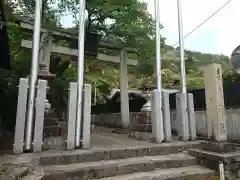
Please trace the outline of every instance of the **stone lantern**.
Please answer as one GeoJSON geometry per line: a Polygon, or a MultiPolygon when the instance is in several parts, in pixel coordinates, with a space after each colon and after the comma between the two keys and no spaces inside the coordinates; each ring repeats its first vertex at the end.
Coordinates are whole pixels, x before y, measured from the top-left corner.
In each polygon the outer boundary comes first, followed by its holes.
{"type": "Polygon", "coordinates": [[[151,112],[151,92],[154,88],[153,84],[152,86],[152,81],[151,77],[148,77],[143,79],[139,88],[142,92],[142,97],[146,99],[147,102],[144,104],[141,110],[141,112],[151,112]]]}
{"type": "MultiPolygon", "coordinates": [[[[49,72],[44,64],[39,64],[39,70],[38,77],[41,79],[43,79],[47,81],[48,83],[48,81],[53,79],[57,76],[54,74],[52,74],[49,72]]],[[[45,102],[45,111],[47,112],[51,109],[51,105],[46,97],[45,102]]],[[[48,93],[49,88],[48,86],[47,91],[48,93]]]]}
{"type": "Polygon", "coordinates": [[[152,84],[152,78],[150,77],[147,77],[143,78],[140,87],[139,85],[139,89],[142,91],[142,95],[146,100],[146,102],[143,106],[140,113],[138,113],[136,120],[137,120],[136,125],[136,129],[141,132],[151,132],[151,92],[154,88],[154,86],[152,84]]]}

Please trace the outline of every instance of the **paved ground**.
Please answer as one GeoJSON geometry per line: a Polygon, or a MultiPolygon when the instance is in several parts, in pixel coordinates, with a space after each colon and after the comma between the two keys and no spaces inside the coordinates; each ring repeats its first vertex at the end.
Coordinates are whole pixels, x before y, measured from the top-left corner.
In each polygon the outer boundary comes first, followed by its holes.
{"type": "Polygon", "coordinates": [[[115,129],[110,128],[96,127],[95,126],[94,131],[91,136],[91,141],[93,148],[96,147],[115,147],[134,146],[145,145],[150,144],[148,145],[153,144],[145,140],[138,141],[138,140],[131,138],[128,137],[128,133],[124,133],[120,134],[111,132],[115,129]]]}
{"type": "Polygon", "coordinates": [[[36,153],[24,154],[16,156],[9,155],[0,155],[0,164],[4,162],[4,163],[9,162],[10,163],[14,162],[14,164],[23,163],[23,164],[27,163],[32,160],[31,159],[32,156],[51,156],[51,155],[56,153],[69,154],[78,154],[99,150],[107,150],[120,148],[121,149],[136,147],[148,147],[150,148],[156,146],[161,147],[169,147],[174,144],[177,145],[188,144],[200,143],[197,141],[193,142],[189,141],[190,142],[185,142],[177,141],[175,136],[173,139],[175,139],[173,142],[169,143],[156,144],[146,140],[138,140],[133,138],[129,138],[128,133],[124,133],[120,134],[111,132],[115,129],[110,128],[96,127],[95,127],[93,132],[91,136],[91,140],[92,148],[90,149],[83,149],[71,151],[61,151],[61,153],[59,149],[53,149],[40,153],[36,153]]]}
{"type": "MultiPolygon", "coordinates": [[[[128,135],[128,133],[120,133],[122,134],[117,133],[113,133],[113,130],[115,129],[109,128],[99,127],[95,127],[93,132],[91,138],[92,147],[94,148],[105,147],[103,148],[120,147],[125,147],[144,146],[151,145],[149,146],[155,145],[149,141],[151,140],[138,140],[133,138],[129,138],[128,135]]],[[[150,137],[152,135],[149,133],[144,133],[143,135],[146,137],[146,136],[150,137]]],[[[174,141],[176,142],[177,137],[173,137],[174,141]]],[[[147,139],[149,139],[148,138],[144,138],[147,139]]]]}

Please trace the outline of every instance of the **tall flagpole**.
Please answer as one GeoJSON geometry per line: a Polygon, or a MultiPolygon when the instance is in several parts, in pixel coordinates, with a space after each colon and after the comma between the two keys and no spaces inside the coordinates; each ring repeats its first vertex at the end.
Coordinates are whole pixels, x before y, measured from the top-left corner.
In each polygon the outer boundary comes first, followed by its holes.
{"type": "Polygon", "coordinates": [[[75,145],[78,149],[80,147],[81,143],[81,131],[82,113],[82,106],[83,102],[82,100],[83,86],[84,68],[84,46],[85,28],[85,10],[86,0],[79,0],[80,9],[79,16],[79,22],[78,41],[78,66],[77,85],[77,89],[78,93],[77,100],[77,109],[76,128],[75,145]]]}
{"type": "Polygon", "coordinates": [[[155,11],[156,27],[156,81],[157,89],[160,93],[162,91],[162,87],[161,74],[161,36],[160,31],[161,27],[160,16],[160,3],[159,1],[161,0],[155,0],[155,11]]]}
{"type": "Polygon", "coordinates": [[[35,17],[34,28],[32,57],[31,70],[29,86],[28,102],[27,111],[26,127],[25,132],[25,150],[29,151],[32,147],[32,138],[34,115],[35,100],[36,94],[36,87],[38,71],[38,64],[39,66],[38,59],[39,55],[40,39],[41,22],[42,0],[36,0],[35,11],[35,17]]]}
{"type": "Polygon", "coordinates": [[[178,27],[179,39],[180,55],[180,70],[181,74],[180,72],[181,78],[181,92],[185,94],[186,94],[187,90],[186,92],[186,73],[185,66],[184,43],[183,27],[182,10],[181,0],[177,0],[178,17],[178,27]]]}
{"type": "Polygon", "coordinates": [[[180,57],[180,96],[179,103],[180,103],[178,108],[179,110],[179,118],[178,120],[180,124],[179,135],[182,140],[185,141],[189,140],[189,126],[187,108],[187,97],[186,78],[185,62],[184,53],[184,42],[183,27],[182,8],[181,0],[177,0],[178,20],[178,27],[179,37],[180,57]]]}
{"type": "Polygon", "coordinates": [[[152,116],[151,114],[152,120],[152,125],[153,136],[155,136],[156,140],[157,143],[161,143],[163,141],[164,137],[163,125],[162,106],[162,89],[161,70],[161,36],[160,31],[161,27],[160,18],[160,0],[155,0],[155,10],[156,30],[156,83],[157,89],[152,92],[151,106],[151,110],[152,116]]]}

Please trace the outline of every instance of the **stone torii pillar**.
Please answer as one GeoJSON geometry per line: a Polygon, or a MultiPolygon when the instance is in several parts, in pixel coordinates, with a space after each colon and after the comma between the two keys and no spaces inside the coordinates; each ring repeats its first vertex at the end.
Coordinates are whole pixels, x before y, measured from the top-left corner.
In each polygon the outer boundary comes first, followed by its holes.
{"type": "Polygon", "coordinates": [[[121,108],[121,119],[123,128],[128,128],[130,124],[129,109],[129,103],[128,88],[128,79],[127,66],[128,68],[127,61],[127,53],[125,49],[122,49],[120,53],[120,90],[121,108]]]}

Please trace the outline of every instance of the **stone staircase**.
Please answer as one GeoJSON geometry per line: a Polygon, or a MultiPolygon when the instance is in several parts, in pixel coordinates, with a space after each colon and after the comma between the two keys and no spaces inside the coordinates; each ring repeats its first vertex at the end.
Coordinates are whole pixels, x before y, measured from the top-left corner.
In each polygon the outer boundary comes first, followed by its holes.
{"type": "MultiPolygon", "coordinates": [[[[25,164],[22,168],[22,174],[18,173],[15,179],[21,178],[21,180],[92,180],[96,179],[103,180],[181,180],[185,179],[190,180],[207,180],[215,175],[214,171],[199,166],[195,157],[191,156],[187,153],[187,149],[192,148],[198,148],[201,143],[195,142],[178,142],[174,143],[162,144],[142,147],[115,148],[105,149],[98,148],[100,149],[93,148],[89,150],[62,151],[54,151],[44,152],[40,154],[31,154],[31,161],[36,163],[27,169],[25,164]]],[[[4,179],[0,177],[1,180],[11,180],[9,179],[4,179]]]]}
{"type": "MultiPolygon", "coordinates": [[[[191,156],[188,152],[189,149],[194,149],[202,147],[201,141],[183,142],[175,141],[171,143],[155,144],[129,144],[125,146],[119,141],[120,144],[116,145],[111,145],[104,147],[106,142],[102,142],[103,146],[95,146],[90,149],[82,150],[66,151],[57,149],[43,152],[41,153],[23,154],[18,156],[12,156],[0,157],[0,180],[74,180],[148,180],[210,180],[215,175],[215,171],[200,166],[196,157],[191,156]]],[[[107,137],[112,134],[106,134],[105,138],[101,139],[98,139],[98,141],[108,141],[107,137]]]]}
{"type": "Polygon", "coordinates": [[[61,136],[64,132],[66,128],[67,124],[67,123],[62,120],[64,119],[59,119],[57,115],[56,114],[54,109],[49,109],[47,110],[49,111],[45,112],[44,119],[44,130],[43,135],[44,133],[44,137],[55,136],[53,137],[61,136]]]}
{"type": "Polygon", "coordinates": [[[43,167],[44,171],[44,179],[48,180],[52,180],[56,179],[61,180],[69,179],[73,180],[80,179],[84,180],[97,179],[102,179],[131,180],[162,179],[174,179],[179,178],[186,179],[186,178],[190,179],[195,178],[200,180],[213,176],[213,172],[207,169],[197,166],[197,162],[196,159],[187,154],[183,152],[181,153],[171,154],[165,155],[147,156],[131,158],[116,160],[111,160],[88,162],[84,162],[71,164],[61,165],[48,165],[43,167]]]}
{"type": "Polygon", "coordinates": [[[40,162],[44,172],[44,180],[91,180],[96,179],[105,180],[146,180],[169,179],[167,180],[188,179],[203,180],[214,176],[214,172],[197,165],[197,160],[186,152],[187,149],[191,147],[197,147],[200,145],[196,143],[186,143],[176,144],[173,143],[169,144],[154,145],[151,147],[139,147],[123,149],[118,148],[107,150],[93,150],[83,151],[67,152],[64,154],[53,154],[41,157],[40,162]]]}
{"type": "Polygon", "coordinates": [[[44,179],[44,175],[42,169],[43,168],[37,167],[29,167],[29,165],[13,164],[0,164],[0,180],[42,180],[44,179]]]}

